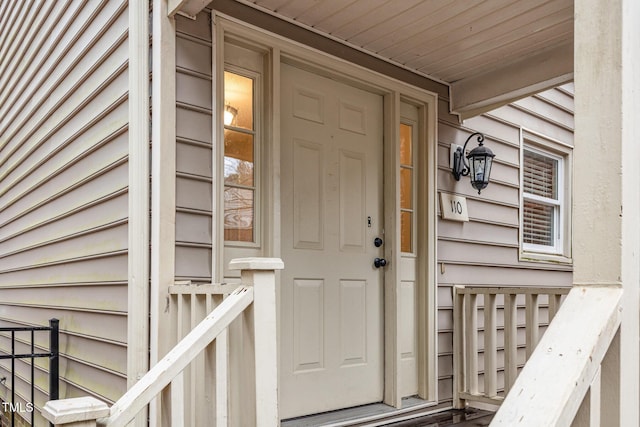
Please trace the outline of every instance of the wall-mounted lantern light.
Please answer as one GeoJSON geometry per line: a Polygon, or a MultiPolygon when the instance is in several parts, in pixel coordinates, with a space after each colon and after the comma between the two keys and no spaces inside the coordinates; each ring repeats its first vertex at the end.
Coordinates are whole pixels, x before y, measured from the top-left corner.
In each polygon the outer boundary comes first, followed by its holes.
{"type": "Polygon", "coordinates": [[[458,147],[453,156],[453,165],[452,172],[456,180],[459,181],[461,176],[465,176],[470,175],[470,178],[472,187],[478,190],[479,195],[482,189],[486,188],[489,182],[492,161],[495,156],[490,149],[483,145],[484,137],[482,133],[477,132],[470,135],[465,142],[464,147],[458,147]],[[467,162],[464,155],[467,144],[476,135],[479,146],[473,149],[466,157],[470,161],[467,162]]]}

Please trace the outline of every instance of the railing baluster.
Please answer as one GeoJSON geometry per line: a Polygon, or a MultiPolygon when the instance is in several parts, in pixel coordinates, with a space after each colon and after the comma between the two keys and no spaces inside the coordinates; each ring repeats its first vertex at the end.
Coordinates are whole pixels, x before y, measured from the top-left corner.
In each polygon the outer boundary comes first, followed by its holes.
{"type": "MultiPolygon", "coordinates": [[[[11,331],[11,348],[12,352],[11,365],[11,404],[14,405],[15,403],[15,331],[11,331]]],[[[11,425],[14,426],[15,424],[15,411],[11,411],[11,425]]]]}
{"type": "Polygon", "coordinates": [[[229,339],[228,328],[227,328],[219,334],[215,342],[215,351],[216,359],[215,363],[216,381],[216,427],[226,427],[228,423],[229,410],[228,406],[229,384],[229,361],[228,357],[229,345],[229,339]]]}
{"type": "Polygon", "coordinates": [[[180,426],[185,425],[185,395],[184,372],[182,370],[171,382],[171,425],[176,426],[180,426]]]}
{"type": "Polygon", "coordinates": [[[496,327],[496,294],[493,293],[489,294],[485,294],[484,309],[484,358],[485,362],[484,371],[484,376],[485,394],[490,397],[495,397],[497,394],[497,360],[496,327]]]}
{"type": "Polygon", "coordinates": [[[505,381],[505,394],[507,393],[515,381],[517,374],[517,313],[516,294],[508,293],[504,295],[504,343],[504,354],[505,365],[504,369],[505,381]]]}
{"type": "Polygon", "coordinates": [[[558,311],[560,306],[562,295],[560,294],[555,293],[548,296],[549,300],[548,305],[549,305],[548,314],[548,321],[550,324],[553,318],[554,318],[558,311]]]}
{"type": "MultiPolygon", "coordinates": [[[[34,362],[34,355],[35,351],[34,344],[34,330],[31,330],[30,336],[31,340],[30,350],[31,352],[31,397],[30,395],[32,405],[36,406],[35,405],[34,392],[35,387],[34,376],[34,369],[35,371],[34,362]]],[[[36,411],[31,411],[31,425],[34,426],[34,412],[36,411]]]]}
{"type": "Polygon", "coordinates": [[[538,342],[539,336],[539,313],[538,294],[527,294],[526,297],[525,311],[526,319],[526,360],[530,357],[538,342]]]}
{"type": "MultiPolygon", "coordinates": [[[[186,421],[187,425],[195,425],[196,401],[197,398],[196,391],[198,364],[199,357],[196,357],[194,361],[185,369],[184,373],[185,389],[184,393],[185,401],[186,421]]],[[[191,293],[189,300],[189,330],[192,330],[199,322],[197,316],[198,312],[197,307],[197,297],[195,293],[191,293]]]]}
{"type": "Polygon", "coordinates": [[[478,341],[477,337],[478,333],[477,320],[477,294],[470,294],[467,295],[465,307],[468,327],[465,334],[466,342],[466,354],[467,380],[468,392],[473,395],[478,393],[478,341]]]}
{"type": "MultiPolygon", "coordinates": [[[[128,423],[153,399],[170,385],[171,415],[171,426],[194,425],[185,423],[185,381],[190,380],[185,369],[201,356],[208,369],[215,363],[216,377],[216,405],[217,427],[225,427],[228,423],[228,326],[241,316],[253,322],[247,328],[248,348],[253,344],[252,363],[246,368],[255,375],[255,395],[253,400],[243,394],[241,403],[251,425],[258,427],[269,427],[280,424],[278,408],[278,358],[276,342],[277,334],[277,293],[275,271],[283,268],[282,260],[275,258],[246,258],[234,260],[230,263],[230,269],[240,269],[243,285],[239,286],[222,301],[218,307],[196,326],[117,401],[109,410],[103,404],[96,410],[88,410],[88,406],[96,404],[96,400],[91,398],[67,399],[63,401],[47,402],[42,412],[45,418],[59,424],[78,424],[80,420],[84,425],[95,424],[96,419],[101,418],[101,426],[122,427],[128,423]],[[73,419],[65,418],[60,410],[73,411],[73,419]],[[211,355],[212,345],[215,341],[216,347],[215,361],[211,355]]],[[[169,288],[169,294],[177,296],[178,315],[176,320],[181,334],[190,317],[184,312],[183,294],[204,293],[190,287],[177,284],[169,288]]],[[[220,291],[224,285],[204,285],[211,290],[220,291]]],[[[204,297],[202,306],[211,306],[211,300],[204,297]]],[[[197,302],[192,301],[191,312],[197,311],[197,302]]],[[[202,411],[209,412],[211,405],[202,411]]],[[[205,387],[205,393],[212,390],[205,387]]],[[[243,377],[240,381],[251,380],[243,377]]]]}
{"type": "Polygon", "coordinates": [[[465,407],[464,400],[461,399],[460,394],[466,392],[465,375],[464,339],[465,335],[464,306],[465,295],[460,291],[465,288],[461,286],[454,286],[453,291],[453,328],[454,326],[453,339],[454,389],[453,404],[455,408],[460,409],[465,407]]]}

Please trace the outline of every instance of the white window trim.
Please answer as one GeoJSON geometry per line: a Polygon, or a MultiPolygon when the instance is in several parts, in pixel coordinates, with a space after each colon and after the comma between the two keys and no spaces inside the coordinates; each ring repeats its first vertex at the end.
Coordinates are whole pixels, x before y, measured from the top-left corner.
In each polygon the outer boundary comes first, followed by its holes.
{"type": "MultiPolygon", "coordinates": [[[[261,165],[262,161],[261,152],[261,132],[262,90],[262,73],[249,68],[245,68],[225,62],[223,70],[223,77],[225,71],[233,73],[253,80],[254,87],[253,100],[253,110],[254,130],[239,129],[245,133],[253,135],[254,177],[254,185],[250,188],[254,191],[253,220],[253,231],[254,237],[252,242],[248,242],[228,240],[224,240],[224,226],[223,224],[222,237],[225,247],[252,248],[260,249],[262,245],[262,211],[261,196],[262,190],[261,165]]],[[[223,195],[227,186],[223,177],[221,180],[222,186],[221,191],[223,195]]],[[[224,149],[222,149],[220,164],[222,164],[222,170],[224,170],[224,149]]],[[[241,188],[241,186],[234,185],[229,187],[241,188]]],[[[222,124],[222,129],[227,128],[222,124]]],[[[224,210],[224,201],[222,205],[224,210]]],[[[234,130],[231,126],[229,129],[234,130]]]]}
{"type": "Polygon", "coordinates": [[[558,264],[572,264],[571,249],[571,191],[572,147],[564,143],[526,129],[521,129],[520,136],[520,201],[519,224],[519,240],[520,244],[519,255],[520,261],[546,262],[558,264]],[[524,154],[525,150],[541,154],[558,160],[558,200],[527,194],[526,199],[540,203],[559,207],[556,211],[554,222],[555,238],[555,243],[554,247],[532,244],[525,244],[523,240],[525,191],[523,186],[524,180],[524,154]]]}

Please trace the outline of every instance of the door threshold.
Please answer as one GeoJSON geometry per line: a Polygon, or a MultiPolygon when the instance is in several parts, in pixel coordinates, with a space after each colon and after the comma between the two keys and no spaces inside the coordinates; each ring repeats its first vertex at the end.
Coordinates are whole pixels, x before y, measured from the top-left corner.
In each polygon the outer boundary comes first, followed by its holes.
{"type": "Polygon", "coordinates": [[[336,427],[359,426],[382,426],[394,422],[402,421],[425,416],[434,413],[444,411],[452,407],[442,407],[437,409],[433,409],[435,404],[416,397],[408,397],[402,399],[402,408],[400,409],[381,403],[376,403],[311,415],[281,421],[281,427],[336,427]]]}

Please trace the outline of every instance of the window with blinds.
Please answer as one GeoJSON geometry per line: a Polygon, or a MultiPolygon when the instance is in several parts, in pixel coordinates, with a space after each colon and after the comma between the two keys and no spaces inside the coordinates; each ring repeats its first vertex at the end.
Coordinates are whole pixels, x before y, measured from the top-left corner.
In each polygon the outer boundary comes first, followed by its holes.
{"type": "Polygon", "coordinates": [[[562,168],[563,158],[539,151],[525,148],[523,156],[523,205],[522,228],[523,249],[537,252],[560,253],[562,249],[562,226],[561,222],[562,196],[562,168]]]}

